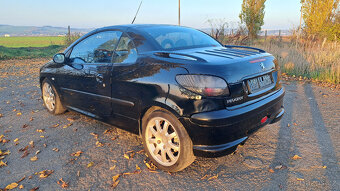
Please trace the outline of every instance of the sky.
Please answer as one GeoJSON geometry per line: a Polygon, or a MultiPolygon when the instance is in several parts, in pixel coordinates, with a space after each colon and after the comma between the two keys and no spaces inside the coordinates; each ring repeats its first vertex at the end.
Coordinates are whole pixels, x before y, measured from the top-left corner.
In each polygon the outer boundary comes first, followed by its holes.
{"type": "MultiPolygon", "coordinates": [[[[75,28],[96,28],[106,26],[122,24],[130,24],[135,14],[141,0],[37,0],[0,0],[0,24],[27,26],[53,26],[66,27],[69,25],[75,28]]],[[[240,22],[239,15],[241,8],[242,0],[181,0],[181,25],[197,28],[209,28],[209,24],[206,20],[224,21],[228,22],[230,28],[236,28],[240,22]]],[[[267,0],[265,4],[265,13],[263,29],[289,29],[298,26],[300,17],[300,0],[267,0]]],[[[143,2],[135,23],[140,24],[178,24],[178,0],[143,0],[143,2]]]]}

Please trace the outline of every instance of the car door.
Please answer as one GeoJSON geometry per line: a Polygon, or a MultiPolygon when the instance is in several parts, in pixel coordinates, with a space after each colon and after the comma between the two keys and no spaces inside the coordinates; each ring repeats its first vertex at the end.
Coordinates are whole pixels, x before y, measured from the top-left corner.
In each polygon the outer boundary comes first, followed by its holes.
{"type": "Polygon", "coordinates": [[[134,128],[137,122],[139,102],[140,95],[139,86],[135,81],[139,76],[138,70],[141,66],[136,63],[138,56],[137,51],[134,44],[132,40],[128,35],[124,33],[121,37],[118,44],[116,49],[113,63],[112,76],[112,95],[114,115],[116,116],[116,121],[114,122],[118,125],[124,125],[125,129],[133,132],[137,129],[129,129],[129,127],[134,128]]]}
{"type": "Polygon", "coordinates": [[[113,54],[122,32],[118,31],[104,31],[93,34],[81,41],[73,47],[68,59],[68,64],[64,67],[68,67],[68,74],[64,75],[63,82],[61,85],[66,104],[70,108],[97,118],[111,115],[112,111],[111,102],[111,84],[112,60],[113,54]]]}

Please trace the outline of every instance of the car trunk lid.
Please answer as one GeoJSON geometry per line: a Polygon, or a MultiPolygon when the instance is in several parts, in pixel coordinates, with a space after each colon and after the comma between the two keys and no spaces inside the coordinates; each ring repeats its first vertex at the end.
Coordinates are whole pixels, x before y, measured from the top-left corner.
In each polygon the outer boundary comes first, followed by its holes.
{"type": "Polygon", "coordinates": [[[190,62],[193,64],[187,64],[186,67],[191,74],[204,74],[218,76],[223,78],[227,81],[230,91],[230,95],[225,102],[226,106],[232,108],[236,105],[242,105],[242,103],[257,99],[278,89],[279,87],[278,81],[279,75],[274,61],[274,57],[270,54],[258,49],[243,50],[226,47],[210,47],[208,48],[202,48],[174,51],[172,53],[191,57],[197,59],[197,62],[190,62]],[[199,63],[201,67],[194,66],[199,63]]]}

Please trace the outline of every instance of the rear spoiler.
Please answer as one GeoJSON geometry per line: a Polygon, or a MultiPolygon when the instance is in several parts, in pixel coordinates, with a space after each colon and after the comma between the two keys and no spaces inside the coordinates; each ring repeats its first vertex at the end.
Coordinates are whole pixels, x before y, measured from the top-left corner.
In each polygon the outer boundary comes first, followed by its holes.
{"type": "Polygon", "coordinates": [[[223,45],[227,48],[239,48],[250,49],[259,51],[260,53],[264,53],[267,52],[261,49],[247,46],[243,46],[233,45],[223,45]]]}

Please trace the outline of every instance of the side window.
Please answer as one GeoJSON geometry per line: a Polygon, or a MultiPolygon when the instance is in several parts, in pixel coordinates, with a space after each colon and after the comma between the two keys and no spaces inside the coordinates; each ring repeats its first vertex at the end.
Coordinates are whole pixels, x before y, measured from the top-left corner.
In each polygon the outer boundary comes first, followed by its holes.
{"type": "Polygon", "coordinates": [[[137,52],[133,42],[128,36],[124,35],[123,35],[120,40],[117,46],[116,53],[115,63],[132,63],[136,62],[137,58],[137,52]]]}
{"type": "Polygon", "coordinates": [[[123,32],[117,31],[106,31],[104,32],[100,32],[88,37],[73,47],[73,49],[70,55],[70,59],[74,61],[74,62],[78,61],[88,63],[111,63],[113,53],[117,43],[122,33],[123,32]]]}

